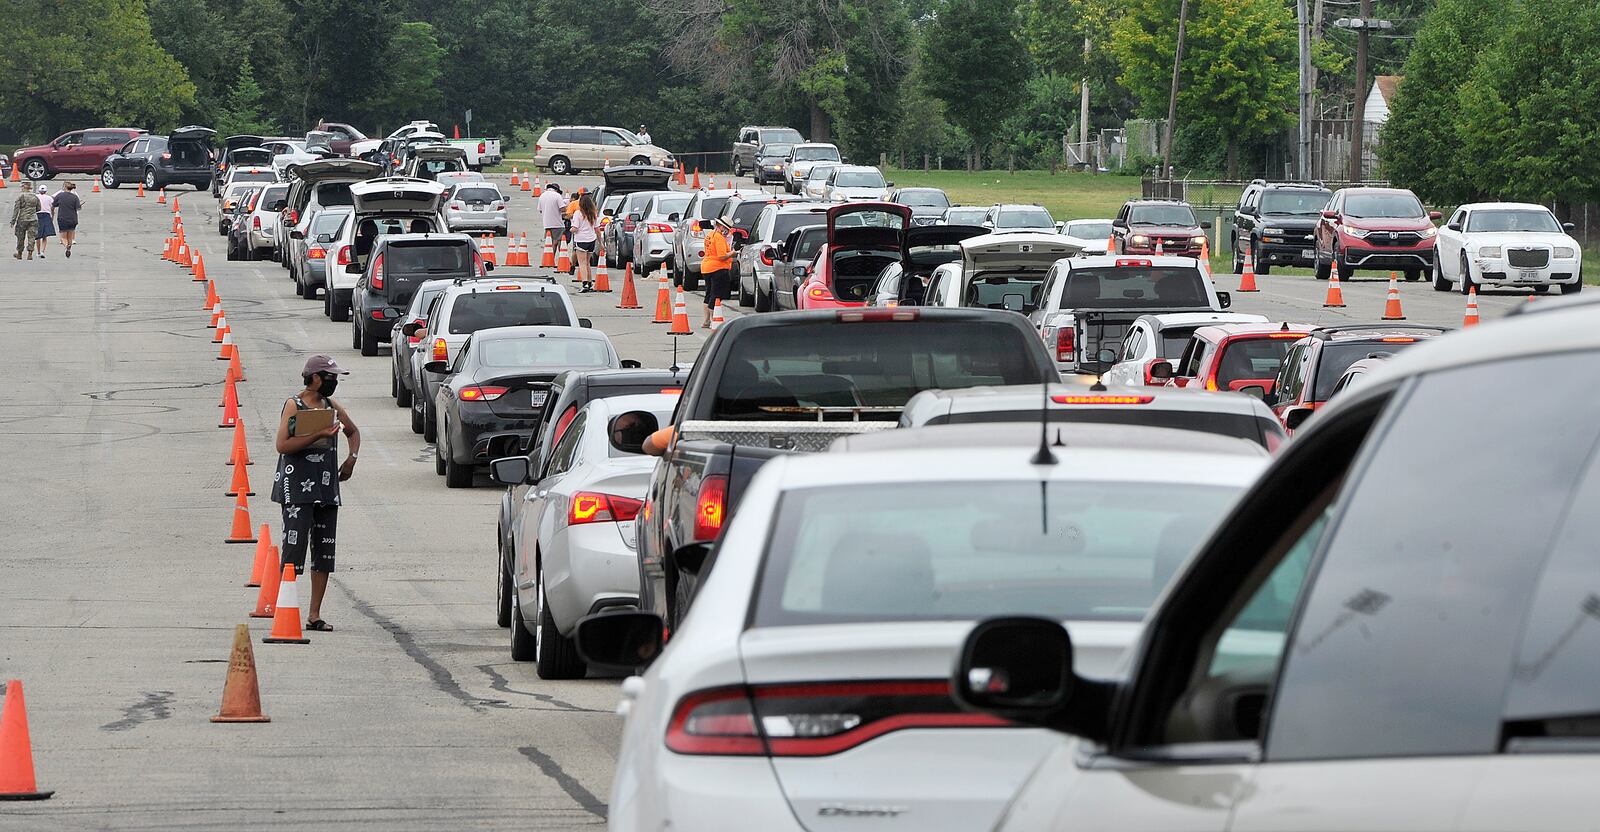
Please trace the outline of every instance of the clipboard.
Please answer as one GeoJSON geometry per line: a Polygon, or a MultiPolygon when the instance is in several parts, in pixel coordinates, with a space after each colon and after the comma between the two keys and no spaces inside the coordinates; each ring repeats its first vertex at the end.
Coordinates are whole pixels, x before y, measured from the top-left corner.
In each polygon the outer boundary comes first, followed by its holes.
{"type": "Polygon", "coordinates": [[[303,436],[314,435],[331,427],[335,422],[335,411],[330,408],[298,410],[294,415],[292,435],[297,436],[303,436]]]}

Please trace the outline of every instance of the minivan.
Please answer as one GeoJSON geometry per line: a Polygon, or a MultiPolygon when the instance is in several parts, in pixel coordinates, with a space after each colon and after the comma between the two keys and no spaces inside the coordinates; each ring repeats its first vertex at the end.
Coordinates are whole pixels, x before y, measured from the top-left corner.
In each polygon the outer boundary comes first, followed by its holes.
{"type": "Polygon", "coordinates": [[[623,128],[586,126],[549,127],[535,144],[535,166],[549,170],[552,175],[566,175],[585,170],[599,170],[612,165],[656,165],[670,167],[674,165],[672,153],[645,141],[635,134],[623,128]]]}

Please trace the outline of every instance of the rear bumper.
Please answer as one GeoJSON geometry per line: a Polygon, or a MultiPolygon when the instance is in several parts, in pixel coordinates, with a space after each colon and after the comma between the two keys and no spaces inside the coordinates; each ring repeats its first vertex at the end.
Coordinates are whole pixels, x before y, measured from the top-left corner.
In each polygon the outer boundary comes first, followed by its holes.
{"type": "Polygon", "coordinates": [[[446,221],[450,231],[471,230],[503,230],[508,228],[508,218],[506,214],[501,212],[487,212],[477,213],[452,213],[447,215],[446,221]]]}
{"type": "Polygon", "coordinates": [[[564,555],[566,573],[552,575],[547,567],[547,599],[558,630],[564,635],[570,635],[578,620],[595,608],[597,604],[620,605],[637,605],[640,582],[636,555],[624,542],[619,524],[611,522],[567,526],[550,536],[549,550],[545,555],[547,565],[564,555]]]}
{"type": "Polygon", "coordinates": [[[497,416],[482,404],[460,404],[450,446],[451,456],[456,463],[473,465],[486,464],[496,458],[513,453],[531,438],[541,420],[536,416],[517,418],[497,416]]]}
{"type": "Polygon", "coordinates": [[[165,185],[179,184],[190,185],[199,189],[209,189],[212,184],[212,175],[209,169],[197,171],[155,168],[156,180],[165,185]]]}
{"type": "MultiPolygon", "coordinates": [[[[768,759],[761,757],[680,756],[662,748],[639,748],[626,741],[608,811],[611,828],[635,830],[679,829],[700,832],[805,832],[805,828],[799,824],[773,774],[768,759]],[[651,766],[633,764],[632,756],[646,753],[654,758],[651,766]],[[640,777],[629,770],[653,770],[653,777],[640,777]]],[[[651,733],[652,747],[661,745],[660,733],[651,733]]]]}

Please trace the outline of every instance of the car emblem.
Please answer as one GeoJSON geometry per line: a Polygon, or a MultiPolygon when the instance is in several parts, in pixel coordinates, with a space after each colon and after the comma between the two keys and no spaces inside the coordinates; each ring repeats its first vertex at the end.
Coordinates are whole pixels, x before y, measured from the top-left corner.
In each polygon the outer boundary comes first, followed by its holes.
{"type": "Polygon", "coordinates": [[[403,195],[403,191],[396,190],[392,192],[392,198],[401,198],[403,195]]]}
{"type": "Polygon", "coordinates": [[[1389,232],[1388,237],[1392,240],[1398,240],[1398,233],[1394,232],[1389,232]]]}

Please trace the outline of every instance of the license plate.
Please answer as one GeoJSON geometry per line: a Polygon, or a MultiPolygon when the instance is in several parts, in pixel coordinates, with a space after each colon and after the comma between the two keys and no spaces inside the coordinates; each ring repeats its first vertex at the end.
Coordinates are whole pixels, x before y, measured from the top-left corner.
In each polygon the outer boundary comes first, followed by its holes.
{"type": "Polygon", "coordinates": [[[1314,249],[1301,249],[1300,256],[1305,259],[1313,259],[1315,255],[1314,249]]]}
{"type": "Polygon", "coordinates": [[[482,212],[487,210],[487,206],[470,206],[470,210],[474,212],[482,212]]]}
{"type": "Polygon", "coordinates": [[[545,406],[548,396],[548,391],[532,391],[530,394],[530,405],[536,408],[545,406]]]}
{"type": "Polygon", "coordinates": [[[1535,270],[1519,270],[1519,280],[1524,281],[1539,281],[1541,278],[1539,271],[1535,270]]]}

